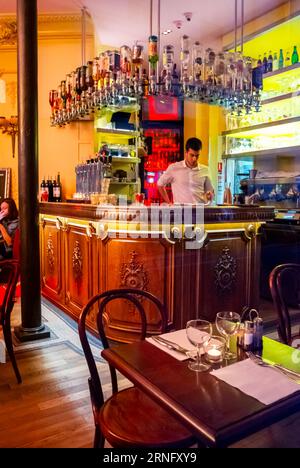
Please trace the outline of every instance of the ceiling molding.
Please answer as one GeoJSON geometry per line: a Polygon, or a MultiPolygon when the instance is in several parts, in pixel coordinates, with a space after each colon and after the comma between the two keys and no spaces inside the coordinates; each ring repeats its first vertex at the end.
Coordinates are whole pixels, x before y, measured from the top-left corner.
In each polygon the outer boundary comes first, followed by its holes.
{"type": "Polygon", "coordinates": [[[49,23],[47,24],[58,23],[81,23],[81,14],[42,14],[38,16],[38,23],[40,24],[49,23]]]}
{"type": "MultiPolygon", "coordinates": [[[[82,15],[77,13],[71,14],[60,14],[42,14],[38,16],[38,36],[39,40],[54,39],[62,40],[66,39],[81,40],[82,34],[82,15]]],[[[8,51],[15,50],[17,43],[17,30],[16,15],[4,15],[0,14],[0,49],[8,51]]],[[[86,36],[88,40],[94,39],[94,30],[93,23],[89,14],[87,17],[87,27],[86,36]]]]}
{"type": "Polygon", "coordinates": [[[16,45],[17,41],[17,25],[16,21],[0,21],[0,46],[5,45],[11,46],[16,45]]]}
{"type": "MultiPolygon", "coordinates": [[[[42,14],[38,15],[38,22],[41,23],[45,23],[50,22],[48,23],[59,22],[80,22],[81,20],[81,14],[62,14],[56,13],[54,14],[42,14]]],[[[14,15],[0,14],[0,23],[5,22],[11,22],[15,21],[16,23],[16,15],[14,15]]],[[[86,17],[89,18],[89,16],[86,17]]]]}

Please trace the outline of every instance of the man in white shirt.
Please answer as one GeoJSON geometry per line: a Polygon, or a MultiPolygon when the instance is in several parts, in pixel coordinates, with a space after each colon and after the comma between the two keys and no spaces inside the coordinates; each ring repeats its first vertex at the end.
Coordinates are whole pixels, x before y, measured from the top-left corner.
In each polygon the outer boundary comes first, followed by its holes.
{"type": "Polygon", "coordinates": [[[214,190],[210,179],[208,175],[208,167],[198,164],[198,160],[202,146],[202,141],[196,138],[192,138],[187,141],[186,145],[185,160],[170,165],[157,182],[159,192],[165,203],[171,203],[165,186],[171,183],[174,203],[196,203],[207,203],[213,200],[214,194],[214,190]]]}

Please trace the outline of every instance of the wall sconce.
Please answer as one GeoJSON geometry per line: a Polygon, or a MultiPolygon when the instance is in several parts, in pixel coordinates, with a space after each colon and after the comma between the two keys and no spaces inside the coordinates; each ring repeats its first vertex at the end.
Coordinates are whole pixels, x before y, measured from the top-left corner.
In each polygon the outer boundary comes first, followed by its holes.
{"type": "Polygon", "coordinates": [[[16,116],[11,116],[10,120],[5,118],[6,117],[0,117],[0,130],[2,130],[2,133],[5,134],[10,135],[12,138],[12,151],[13,159],[15,156],[15,139],[18,132],[18,117],[16,116]]]}

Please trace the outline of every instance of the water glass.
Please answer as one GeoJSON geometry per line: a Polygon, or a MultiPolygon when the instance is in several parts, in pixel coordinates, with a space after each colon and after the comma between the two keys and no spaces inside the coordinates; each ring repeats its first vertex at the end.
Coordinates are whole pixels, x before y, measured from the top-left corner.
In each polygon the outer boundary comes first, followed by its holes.
{"type": "Polygon", "coordinates": [[[216,320],[216,326],[218,330],[221,335],[225,336],[226,340],[226,347],[227,349],[225,353],[225,358],[229,360],[236,358],[236,354],[230,351],[230,337],[238,332],[241,321],[241,317],[238,313],[229,311],[224,311],[226,312],[221,312],[217,313],[216,320]]]}
{"type": "Polygon", "coordinates": [[[197,349],[197,361],[189,362],[188,367],[192,370],[198,372],[203,372],[209,370],[211,366],[202,362],[202,355],[201,357],[202,346],[208,341],[209,341],[212,334],[212,325],[207,321],[199,319],[187,321],[186,329],[187,337],[193,346],[194,345],[197,349]]]}

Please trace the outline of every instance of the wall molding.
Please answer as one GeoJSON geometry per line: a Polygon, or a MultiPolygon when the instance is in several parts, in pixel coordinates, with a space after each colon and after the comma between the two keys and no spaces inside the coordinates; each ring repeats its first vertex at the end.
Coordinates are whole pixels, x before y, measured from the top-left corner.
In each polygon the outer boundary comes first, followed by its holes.
{"type": "MultiPolygon", "coordinates": [[[[81,40],[82,35],[81,24],[82,19],[81,14],[82,13],[66,14],[53,13],[55,14],[42,14],[38,16],[38,37],[40,40],[53,39],[64,40],[66,39],[81,40]]],[[[17,42],[17,28],[16,15],[0,15],[0,49],[4,49],[7,51],[15,50],[17,42]]],[[[90,16],[87,16],[87,29],[86,36],[87,40],[94,40],[94,29],[93,22],[90,16]]]]}

